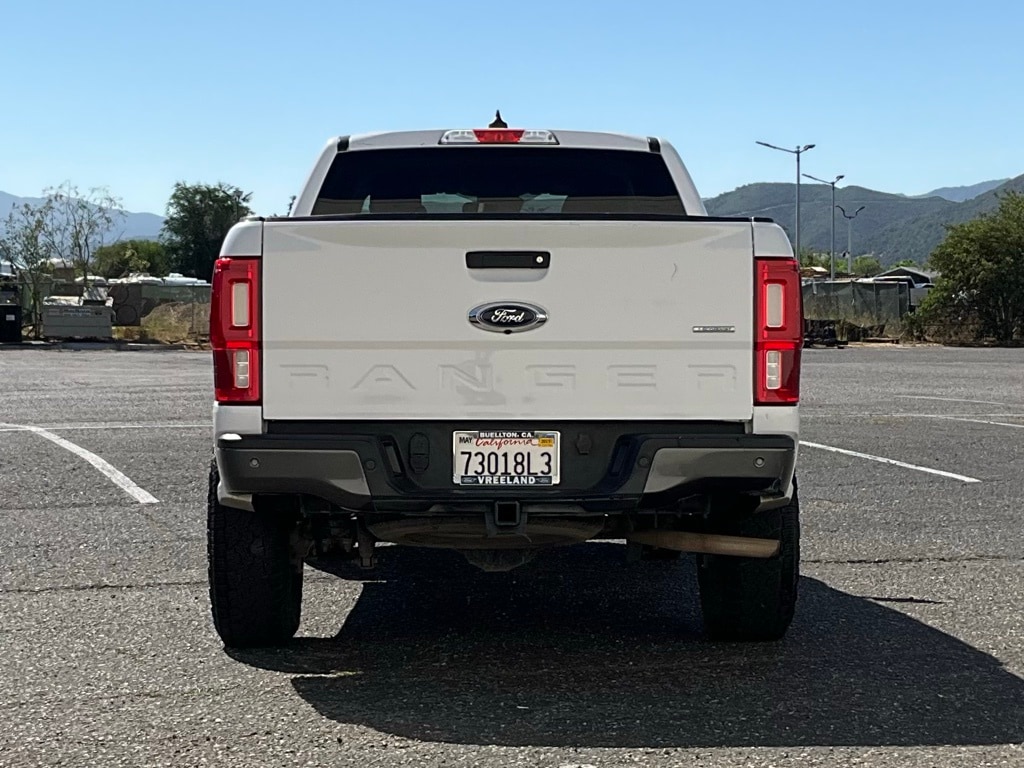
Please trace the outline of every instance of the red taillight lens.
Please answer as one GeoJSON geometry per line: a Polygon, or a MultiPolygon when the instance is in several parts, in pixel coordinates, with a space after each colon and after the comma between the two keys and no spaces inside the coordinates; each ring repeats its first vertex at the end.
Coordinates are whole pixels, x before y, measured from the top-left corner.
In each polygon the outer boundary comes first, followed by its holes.
{"type": "Polygon", "coordinates": [[[473,132],[476,138],[479,143],[518,143],[522,138],[525,131],[522,129],[474,129],[473,132]]]}
{"type": "Polygon", "coordinates": [[[803,342],[802,292],[798,264],[794,258],[756,258],[755,263],[755,335],[754,396],[756,405],[792,405],[799,402],[800,371],[800,358],[803,342]]]}
{"type": "Polygon", "coordinates": [[[218,259],[215,264],[212,285],[210,325],[210,337],[213,351],[215,396],[218,403],[255,404],[260,402],[261,346],[260,323],[260,259],[251,257],[232,257],[218,259]]]}

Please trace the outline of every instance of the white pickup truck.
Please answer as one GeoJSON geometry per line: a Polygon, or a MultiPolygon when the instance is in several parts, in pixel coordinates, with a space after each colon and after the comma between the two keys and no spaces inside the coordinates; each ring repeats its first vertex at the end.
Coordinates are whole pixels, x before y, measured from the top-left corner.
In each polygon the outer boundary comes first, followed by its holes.
{"type": "Polygon", "coordinates": [[[680,157],[669,143],[653,138],[586,132],[510,129],[499,118],[488,128],[382,133],[333,139],[323,151],[289,217],[247,218],[229,231],[214,271],[211,326],[215,379],[215,448],[208,504],[210,587],[215,628],[228,647],[287,643],[299,626],[304,560],[336,553],[373,567],[376,543],[455,549],[484,570],[509,570],[548,548],[599,539],[624,540],[627,557],[655,559],[696,552],[704,626],[709,637],[731,640],[770,640],[782,637],[792,620],[798,583],[799,529],[795,469],[803,324],[799,272],[784,230],[769,220],[710,218],[680,157]]]}

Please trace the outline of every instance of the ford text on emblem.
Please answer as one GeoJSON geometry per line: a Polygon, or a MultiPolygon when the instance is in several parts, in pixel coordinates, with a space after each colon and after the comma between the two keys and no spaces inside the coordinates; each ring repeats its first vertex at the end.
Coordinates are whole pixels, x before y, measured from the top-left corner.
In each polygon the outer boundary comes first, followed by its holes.
{"type": "Polygon", "coordinates": [[[481,305],[472,309],[469,313],[468,320],[480,329],[494,332],[505,333],[521,332],[538,327],[547,320],[547,313],[542,309],[534,305],[517,302],[501,302],[481,305]]]}

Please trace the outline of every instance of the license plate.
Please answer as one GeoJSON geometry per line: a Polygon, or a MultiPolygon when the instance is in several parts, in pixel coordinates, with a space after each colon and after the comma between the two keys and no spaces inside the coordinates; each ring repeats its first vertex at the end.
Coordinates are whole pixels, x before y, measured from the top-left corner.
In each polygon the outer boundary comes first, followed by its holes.
{"type": "Polygon", "coordinates": [[[453,482],[458,485],[475,486],[550,486],[560,483],[560,433],[547,431],[455,431],[453,435],[453,482]]]}

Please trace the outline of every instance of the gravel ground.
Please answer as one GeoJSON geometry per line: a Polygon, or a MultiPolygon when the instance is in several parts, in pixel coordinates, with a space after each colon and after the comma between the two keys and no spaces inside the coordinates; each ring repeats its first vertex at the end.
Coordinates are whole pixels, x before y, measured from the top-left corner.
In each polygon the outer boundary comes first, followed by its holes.
{"type": "Polygon", "coordinates": [[[1024,532],[1018,511],[1024,494],[1024,351],[880,348],[808,351],[805,360],[804,436],[807,441],[978,479],[977,484],[808,446],[800,453],[804,577],[796,622],[785,642],[751,647],[702,640],[692,562],[625,564],[621,545],[600,542],[566,549],[509,574],[478,573],[454,555],[389,548],[373,572],[307,570],[307,596],[299,639],[283,650],[226,653],[212,630],[206,588],[204,492],[210,445],[209,353],[0,349],[0,422],[42,426],[105,459],[160,502],[140,505],[78,456],[39,435],[0,426],[0,647],[0,766],[96,765],[381,766],[887,766],[1024,766],[1024,532]]]}

